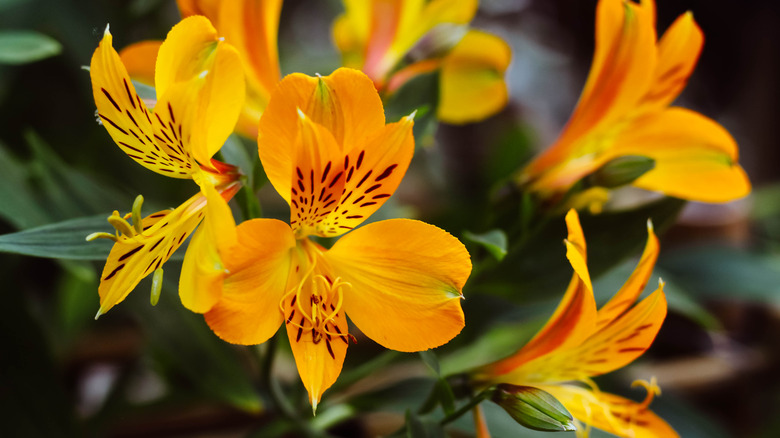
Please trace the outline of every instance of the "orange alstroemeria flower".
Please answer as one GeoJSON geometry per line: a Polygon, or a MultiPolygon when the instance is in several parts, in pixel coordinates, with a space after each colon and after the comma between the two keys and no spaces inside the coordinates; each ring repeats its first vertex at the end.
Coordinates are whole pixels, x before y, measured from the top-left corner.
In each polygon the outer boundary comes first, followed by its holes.
{"type": "Polygon", "coordinates": [[[134,210],[133,225],[116,212],[108,220],[117,230],[117,234],[97,233],[89,238],[104,237],[115,241],[102,274],[99,289],[101,304],[98,316],[123,300],[143,277],[160,268],[198,225],[203,217],[208,192],[221,193],[211,198],[223,204],[233,196],[240,186],[236,167],[211,159],[232,131],[238,117],[245,90],[240,59],[235,49],[217,37],[216,31],[205,17],[191,17],[175,25],[160,48],[156,63],[155,82],[158,99],[153,109],[147,107],[147,102],[139,97],[119,56],[112,46],[112,37],[107,28],[102,41],[92,57],[90,72],[98,118],[122,151],[141,165],[164,176],[195,180],[202,190],[175,210],[165,210],[140,219],[140,204],[134,210]]]}
{"type": "Polygon", "coordinates": [[[744,171],[738,164],[738,152],[736,142],[721,125],[703,115],[687,109],[669,106],[683,89],[696,63],[703,44],[703,35],[690,12],[680,16],[657,42],[655,30],[655,6],[653,0],[642,0],[638,3],[627,0],[602,0],[598,3],[596,29],[596,48],[591,70],[578,104],[566,127],[554,145],[533,160],[517,177],[520,183],[545,198],[559,197],[568,191],[572,185],[614,159],[635,156],[654,159],[654,167],[633,181],[633,186],[689,200],[709,202],[725,202],[745,196],[750,192],[750,184],[744,171]]]}
{"type": "MultiPolygon", "coordinates": [[[[607,373],[627,365],[643,354],[653,342],[666,316],[667,305],[661,282],[657,290],[632,307],[650,278],[659,250],[658,241],[648,223],[648,240],[638,266],[616,295],[600,309],[596,309],[591,280],[587,269],[586,244],[576,211],[572,209],[566,217],[569,235],[566,241],[567,257],[575,271],[566,294],[551,318],[529,343],[513,355],[472,371],[471,376],[476,385],[483,386],[502,384],[537,387],[551,394],[560,401],[579,422],[623,437],[673,437],[677,436],[670,426],[647,408],[653,396],[661,392],[655,383],[640,382],[649,390],[647,399],[640,403],[599,391],[591,377],[607,373]]],[[[582,427],[578,427],[579,433],[583,433],[582,427]]]]}
{"type": "Polygon", "coordinates": [[[477,30],[466,30],[466,25],[472,20],[477,8],[477,0],[343,0],[346,12],[334,22],[333,35],[337,46],[342,53],[345,66],[363,70],[385,94],[392,94],[408,81],[419,74],[440,70],[439,100],[437,118],[448,123],[466,123],[481,120],[499,111],[506,105],[509,96],[503,76],[511,60],[511,52],[507,44],[499,37],[477,30]]]}
{"type": "MultiPolygon", "coordinates": [[[[243,63],[246,81],[246,96],[239,120],[235,128],[237,132],[249,138],[255,138],[257,134],[257,126],[261,115],[268,103],[272,90],[281,77],[278,58],[277,37],[282,0],[235,0],[227,1],[205,0],[176,0],[183,18],[196,15],[203,15],[211,21],[221,37],[228,43],[237,49],[243,63]]],[[[155,60],[161,43],[157,41],[144,41],[129,46],[121,51],[121,58],[133,79],[153,86],[155,60]]]]}
{"type": "Polygon", "coordinates": [[[235,226],[227,210],[215,204],[215,231],[222,236],[217,246],[220,269],[204,269],[192,276],[188,283],[211,285],[198,289],[188,308],[204,313],[208,325],[221,339],[238,344],[259,344],[269,339],[284,323],[300,375],[315,409],[324,391],[332,385],[340,373],[350,338],[346,315],[367,336],[387,348],[408,352],[438,347],[456,336],[464,325],[460,293],[471,269],[469,253],[455,237],[440,229],[416,220],[398,219],[375,222],[354,230],[392,195],[406,171],[414,151],[411,116],[386,125],[382,104],[371,80],[359,71],[341,68],[328,77],[315,77],[298,74],[289,75],[279,83],[261,120],[258,141],[259,155],[270,182],[291,207],[290,225],[275,219],[254,219],[235,226]],[[335,237],[349,232],[327,250],[308,236],[335,237]]]}

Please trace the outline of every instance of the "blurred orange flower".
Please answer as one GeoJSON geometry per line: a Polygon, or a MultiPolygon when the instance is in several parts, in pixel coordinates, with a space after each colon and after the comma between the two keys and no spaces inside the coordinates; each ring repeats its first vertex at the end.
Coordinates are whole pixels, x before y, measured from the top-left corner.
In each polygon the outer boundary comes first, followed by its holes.
{"type": "Polygon", "coordinates": [[[638,3],[626,0],[602,0],[598,3],[596,29],[596,49],[590,72],[578,105],[557,141],[529,164],[518,176],[518,182],[545,198],[557,198],[567,192],[575,183],[611,162],[619,163],[627,157],[646,157],[652,159],[651,170],[644,169],[626,181],[638,187],[689,200],[709,202],[725,202],[745,196],[750,192],[750,184],[744,171],[738,163],[738,150],[735,141],[720,124],[694,111],[669,105],[683,89],[695,65],[703,43],[703,35],[690,12],[681,15],[657,42],[655,30],[655,5],[653,0],[642,0],[638,3]]]}

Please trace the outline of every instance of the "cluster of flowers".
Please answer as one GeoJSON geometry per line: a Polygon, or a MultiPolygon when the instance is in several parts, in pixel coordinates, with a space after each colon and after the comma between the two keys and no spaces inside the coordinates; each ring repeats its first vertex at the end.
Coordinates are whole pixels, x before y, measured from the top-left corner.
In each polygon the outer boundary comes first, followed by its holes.
{"type": "MultiPolygon", "coordinates": [[[[466,27],[476,12],[477,0],[344,0],[345,12],[334,24],[334,38],[346,65],[325,77],[293,73],[281,79],[276,40],[282,0],[178,1],[183,18],[162,42],[143,42],[116,53],[108,27],[89,65],[99,120],[123,152],[143,166],[164,176],[194,180],[199,191],[177,208],[141,217],[139,201],[125,217],[116,212],[109,218],[117,234],[95,233],[115,241],[101,276],[99,316],[121,302],[149,273],[161,278],[163,265],[191,234],[180,277],[179,292],[184,307],[201,314],[217,336],[231,343],[251,345],[265,342],[283,325],[287,332],[297,367],[313,408],[338,377],[351,339],[346,314],[363,334],[387,348],[412,353],[446,344],[463,329],[462,290],[472,268],[465,246],[447,232],[418,220],[397,219],[374,222],[357,228],[393,194],[409,166],[414,151],[413,114],[386,124],[382,100],[420,73],[440,71],[438,118],[451,124],[479,120],[499,111],[508,101],[503,76],[511,57],[501,38],[466,27]],[[257,141],[259,157],[271,184],[290,207],[290,224],[274,219],[251,219],[236,225],[227,202],[240,190],[243,180],[238,168],[213,158],[233,131],[257,141]],[[131,80],[155,86],[156,103],[140,98],[131,80]],[[341,237],[328,250],[309,237],[341,237]]],[[[667,107],[683,87],[701,49],[702,35],[689,13],[679,18],[660,42],[656,43],[654,2],[599,1],[596,55],[580,102],[561,138],[517,175],[517,185],[555,203],[581,178],[606,169],[631,167],[637,156],[652,159],[653,167],[622,182],[688,199],[723,201],[746,195],[750,186],[737,161],[736,144],[721,126],[692,111],[667,107]]],[[[624,436],[673,436],[673,430],[646,408],[658,386],[647,384],[650,397],[642,404],[600,392],[589,378],[625,366],[648,349],[667,314],[662,287],[633,307],[648,280],[659,250],[650,226],[648,243],[637,270],[609,303],[597,311],[586,263],[585,241],[574,209],[566,216],[568,257],[575,272],[566,295],[550,321],[529,344],[509,358],[472,370],[469,381],[476,388],[499,385],[494,400],[507,407],[523,387],[532,386],[555,396],[579,421],[624,436]],[[583,381],[586,387],[565,383],[583,381]]],[[[587,189],[566,202],[595,209],[608,197],[609,184],[587,189]]]]}

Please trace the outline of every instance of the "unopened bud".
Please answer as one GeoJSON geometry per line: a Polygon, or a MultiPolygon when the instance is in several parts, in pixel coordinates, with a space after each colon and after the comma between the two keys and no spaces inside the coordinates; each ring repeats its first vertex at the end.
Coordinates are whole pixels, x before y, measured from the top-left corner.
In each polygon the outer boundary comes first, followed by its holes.
{"type": "Polygon", "coordinates": [[[573,418],[563,405],[550,394],[538,388],[505,384],[500,384],[496,388],[491,400],[501,406],[517,422],[528,428],[541,431],[576,431],[573,418]]]}
{"type": "Polygon", "coordinates": [[[593,186],[609,188],[616,188],[631,183],[655,167],[655,160],[651,158],[643,156],[630,155],[616,158],[606,163],[589,176],[588,182],[593,186]]]}

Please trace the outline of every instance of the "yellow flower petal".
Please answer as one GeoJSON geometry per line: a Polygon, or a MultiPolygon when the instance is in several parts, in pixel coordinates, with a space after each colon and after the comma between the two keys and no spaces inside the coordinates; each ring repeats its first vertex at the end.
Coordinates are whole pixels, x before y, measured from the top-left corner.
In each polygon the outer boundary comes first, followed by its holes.
{"type": "Polygon", "coordinates": [[[189,134],[184,136],[185,141],[191,142],[191,153],[201,166],[208,166],[211,156],[220,148],[235,126],[245,97],[245,87],[242,64],[237,51],[218,37],[216,30],[204,16],[194,16],[185,19],[171,29],[159,52],[156,65],[155,84],[160,103],[169,102],[180,112],[186,112],[189,134]]]}
{"type": "Polygon", "coordinates": [[[504,40],[496,36],[471,29],[443,60],[440,79],[440,94],[437,117],[444,122],[457,124],[478,121],[493,115],[505,106],[508,100],[508,92],[504,78],[504,74],[511,60],[511,50],[504,40]]]}
{"type": "Polygon", "coordinates": [[[184,150],[175,147],[177,142],[173,138],[173,133],[177,130],[171,129],[155,116],[154,112],[148,109],[136,92],[128,74],[117,53],[112,46],[112,36],[107,29],[102,40],[93,55],[90,66],[93,95],[97,108],[99,118],[108,132],[123,152],[143,166],[162,175],[177,178],[191,178],[192,168],[190,157],[185,154],[184,150]]]}
{"type": "Polygon", "coordinates": [[[688,12],[680,16],[663,35],[658,44],[658,60],[652,85],[643,99],[643,104],[662,108],[667,106],[677,97],[684,87],[698,60],[704,40],[703,33],[694,20],[692,13],[688,12]]]}
{"type": "Polygon", "coordinates": [[[644,405],[609,393],[595,392],[583,388],[570,385],[562,385],[558,386],[547,385],[539,387],[548,392],[558,399],[577,420],[585,424],[621,437],[644,438],[674,438],[679,436],[666,422],[649,410],[644,405]]]}
{"type": "MultiPolygon", "coordinates": [[[[371,81],[363,74],[355,70],[341,68],[335,71],[332,75],[319,79],[300,74],[287,75],[274,91],[271,100],[260,121],[258,140],[258,152],[266,173],[277,192],[290,204],[295,170],[294,162],[297,153],[294,145],[298,144],[300,122],[299,109],[316,123],[323,124],[323,115],[327,113],[335,114],[325,126],[331,133],[343,154],[366,144],[384,125],[384,113],[381,101],[371,81]],[[325,100],[317,98],[323,89],[321,83],[327,87],[327,95],[338,97],[325,100]],[[328,110],[321,108],[327,105],[328,110]]],[[[333,175],[344,170],[342,165],[331,169],[333,175]]]]}
{"type": "Polygon", "coordinates": [[[632,362],[649,348],[658,332],[666,315],[667,303],[661,286],[659,289],[643,300],[630,310],[604,327],[575,348],[549,356],[546,360],[528,364],[524,372],[530,375],[538,376],[546,382],[560,382],[572,380],[582,380],[618,369],[632,362]]]}
{"type": "Polygon", "coordinates": [[[340,373],[349,343],[347,320],[342,306],[344,295],[351,287],[330,271],[320,256],[322,248],[305,239],[297,256],[293,259],[286,294],[281,304],[287,332],[299,374],[308,393],[310,402],[315,412],[321,396],[336,380],[340,373]]]}
{"type": "Polygon", "coordinates": [[[226,254],[234,249],[237,243],[237,237],[236,226],[230,210],[225,200],[213,187],[207,185],[202,189],[206,196],[207,202],[203,223],[193,236],[187,249],[181,271],[179,287],[179,293],[183,305],[190,310],[197,313],[204,313],[210,310],[219,299],[222,293],[222,282],[227,274],[222,259],[222,254],[226,254]]]}
{"type": "Polygon", "coordinates": [[[695,112],[681,108],[671,108],[662,112],[648,115],[637,120],[615,140],[616,144],[609,156],[630,155],[643,155],[655,159],[655,168],[634,182],[635,186],[664,193],[684,199],[708,202],[725,202],[745,196],[750,192],[750,183],[744,171],[737,163],[737,146],[734,140],[724,128],[715,122],[695,112]]]}
{"type": "Polygon", "coordinates": [[[283,321],[283,316],[279,309],[279,303],[285,293],[291,261],[292,251],[295,247],[295,239],[289,226],[283,222],[271,219],[255,219],[244,222],[237,227],[237,239],[240,244],[226,254],[221,254],[223,265],[229,273],[224,279],[221,298],[205,315],[206,321],[214,333],[227,342],[249,345],[265,342],[274,334],[283,321]]]}
{"type": "Polygon", "coordinates": [[[660,249],[658,240],[654,233],[652,225],[648,220],[648,236],[646,245],[640,260],[637,266],[629,278],[615,295],[603,306],[598,311],[598,319],[596,323],[597,329],[600,329],[617,318],[635,303],[637,299],[644,289],[653,271],[658,255],[660,249]]]}
{"type": "Polygon", "coordinates": [[[142,233],[131,236],[122,235],[112,248],[102,272],[99,291],[101,305],[98,314],[104,314],[115,305],[124,300],[127,296],[144,277],[163,265],[196,227],[204,215],[203,208],[207,199],[199,192],[174,210],[166,210],[155,213],[142,220],[142,233]]]}
{"type": "Polygon", "coordinates": [[[134,80],[153,87],[155,75],[155,66],[158,52],[162,41],[143,41],[126,47],[119,52],[121,60],[130,76],[134,80]]]}
{"type": "Polygon", "coordinates": [[[217,0],[177,0],[177,4],[183,18],[184,18],[194,15],[202,15],[207,17],[213,22],[217,22],[219,15],[218,15],[220,3],[224,3],[217,0]]]}
{"type": "Polygon", "coordinates": [[[586,243],[576,210],[571,209],[567,214],[565,219],[568,231],[568,236],[565,242],[567,249],[566,255],[576,274],[581,279],[592,295],[593,289],[587,265],[586,243]]]}
{"type": "Polygon", "coordinates": [[[418,351],[440,346],[458,334],[465,324],[460,302],[462,288],[471,271],[470,255],[459,241],[447,233],[433,226],[413,220],[395,219],[368,224],[342,237],[323,257],[335,273],[352,286],[344,291],[344,308],[352,321],[367,336],[387,348],[400,351],[418,351]]]}

